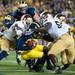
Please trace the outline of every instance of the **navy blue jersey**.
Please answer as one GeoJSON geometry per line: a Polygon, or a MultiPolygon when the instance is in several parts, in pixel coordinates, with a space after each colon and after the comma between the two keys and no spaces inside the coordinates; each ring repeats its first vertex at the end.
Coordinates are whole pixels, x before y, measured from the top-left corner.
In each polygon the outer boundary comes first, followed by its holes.
{"type": "Polygon", "coordinates": [[[17,10],[10,13],[11,17],[12,15],[16,20],[20,20],[22,15],[24,14],[21,12],[17,9],[17,10]]]}
{"type": "Polygon", "coordinates": [[[24,46],[25,42],[29,39],[33,37],[32,36],[33,34],[29,35],[22,35],[18,40],[17,38],[16,45],[16,49],[19,50],[30,50],[31,48],[27,46],[24,46]]]}
{"type": "Polygon", "coordinates": [[[18,39],[16,41],[16,49],[19,50],[31,50],[31,47],[24,46],[25,42],[29,39],[34,38],[35,33],[34,35],[35,29],[38,27],[34,24],[33,23],[30,27],[31,31],[32,30],[31,34],[27,35],[23,35],[18,39]]]}
{"type": "Polygon", "coordinates": [[[28,14],[33,17],[35,14],[35,8],[33,7],[28,7],[26,10],[26,14],[28,14]]]}

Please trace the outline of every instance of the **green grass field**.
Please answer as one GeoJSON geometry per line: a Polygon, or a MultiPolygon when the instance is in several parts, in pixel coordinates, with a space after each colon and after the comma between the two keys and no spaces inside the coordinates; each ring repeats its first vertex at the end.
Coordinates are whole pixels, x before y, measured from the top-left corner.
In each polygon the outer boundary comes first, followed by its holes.
{"type": "MultiPolygon", "coordinates": [[[[38,72],[29,72],[27,68],[25,67],[24,66],[24,62],[22,60],[22,65],[18,65],[16,62],[15,55],[15,51],[11,51],[10,54],[7,59],[5,59],[1,61],[0,62],[0,75],[58,75],[56,74],[55,74],[51,71],[47,71],[47,70],[44,72],[36,73],[38,72]]],[[[71,67],[66,70],[64,71],[63,72],[61,75],[75,75],[75,65],[74,64],[70,66],[71,67]]],[[[60,75],[60,74],[59,73],[59,75],[60,75]]]]}

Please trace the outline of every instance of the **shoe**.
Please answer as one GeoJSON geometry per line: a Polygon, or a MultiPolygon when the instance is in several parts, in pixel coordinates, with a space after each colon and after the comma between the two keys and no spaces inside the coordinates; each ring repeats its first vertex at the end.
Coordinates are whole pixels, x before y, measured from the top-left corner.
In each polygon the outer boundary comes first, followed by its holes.
{"type": "Polygon", "coordinates": [[[31,69],[31,71],[40,72],[44,72],[44,68],[42,67],[37,66],[33,66],[31,69]]]}
{"type": "Polygon", "coordinates": [[[58,65],[55,69],[55,73],[57,74],[61,74],[62,72],[62,68],[59,66],[58,65]]]}
{"type": "Polygon", "coordinates": [[[49,70],[54,70],[54,67],[52,66],[48,66],[50,65],[46,66],[46,69],[49,70]]]}
{"type": "Polygon", "coordinates": [[[62,68],[62,70],[66,70],[70,65],[71,64],[64,64],[62,68]]]}
{"type": "Polygon", "coordinates": [[[35,69],[29,69],[29,72],[44,72],[44,69],[43,68],[39,70],[35,69]]]}

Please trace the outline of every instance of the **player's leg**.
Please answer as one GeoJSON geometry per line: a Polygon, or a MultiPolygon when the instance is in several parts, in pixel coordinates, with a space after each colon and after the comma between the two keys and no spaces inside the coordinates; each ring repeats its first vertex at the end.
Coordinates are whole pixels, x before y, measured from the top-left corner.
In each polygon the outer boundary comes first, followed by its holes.
{"type": "MultiPolygon", "coordinates": [[[[26,52],[23,52],[22,54],[22,58],[25,60],[26,59],[39,58],[35,64],[32,69],[33,69],[38,72],[41,71],[46,60],[51,60],[54,66],[56,64],[57,60],[55,56],[54,55],[50,55],[48,58],[48,48],[46,47],[38,48],[37,46],[36,48],[30,51],[26,54],[26,52]],[[38,49],[43,49],[41,50],[36,50],[38,49]]],[[[40,46],[39,45],[39,47],[40,47],[40,46]]],[[[52,67],[53,67],[53,66],[52,65],[52,67]]]]}
{"type": "Polygon", "coordinates": [[[44,54],[40,59],[39,57],[33,66],[32,69],[33,70],[37,72],[45,71],[43,69],[44,64],[46,60],[46,56],[44,54]]]}
{"type": "Polygon", "coordinates": [[[37,72],[41,71],[43,68],[45,61],[49,62],[47,64],[47,65],[52,68],[51,69],[52,71],[55,67],[57,62],[58,62],[56,56],[52,55],[49,55],[48,57],[48,53],[49,49],[47,47],[43,47],[43,53],[44,53],[42,57],[39,59],[37,61],[33,67],[33,69],[37,72]],[[52,64],[51,65],[51,63],[52,63],[52,64]]]}
{"type": "MultiPolygon", "coordinates": [[[[54,68],[52,64],[56,63],[56,62],[54,62],[52,63],[52,61],[51,62],[49,58],[47,58],[47,64],[46,64],[46,67],[48,70],[53,70],[54,68]]],[[[48,45],[48,49],[50,49],[51,47],[54,44],[53,42],[52,43],[49,43],[49,45],[48,45]]],[[[57,58],[56,58],[57,59],[57,58]]],[[[57,60],[56,61],[57,61],[57,60]]]]}
{"type": "Polygon", "coordinates": [[[70,43],[70,47],[69,45],[67,52],[66,50],[67,58],[69,63],[72,64],[74,60],[74,55],[75,57],[74,53],[75,55],[74,51],[75,53],[74,48],[75,50],[74,45],[74,38],[73,40],[72,36],[68,42],[70,43]]]}
{"type": "Polygon", "coordinates": [[[75,53],[74,48],[74,41],[73,37],[69,37],[69,41],[66,42],[70,44],[69,45],[67,49],[65,50],[66,54],[66,55],[68,62],[66,65],[65,63],[63,69],[67,69],[70,65],[71,64],[73,64],[74,60],[74,55],[75,57],[74,53],[75,55],[74,51],[75,53]]]}
{"type": "Polygon", "coordinates": [[[62,64],[67,64],[68,62],[66,54],[66,51],[63,51],[63,53],[62,51],[60,55],[61,61],[62,64]]]}
{"type": "MultiPolygon", "coordinates": [[[[65,38],[66,37],[62,37],[62,39],[57,40],[52,46],[49,51],[48,54],[50,57],[54,57],[58,56],[56,55],[59,54],[63,51],[65,50],[66,46],[64,42],[65,42],[65,38]],[[62,40],[63,38],[64,40],[62,40]]],[[[56,64],[54,67],[56,71],[57,73],[61,73],[61,71],[60,67],[56,70],[57,66],[59,66],[61,66],[56,64]]],[[[53,58],[51,58],[53,60],[54,62],[53,58]]],[[[58,62],[57,61],[57,63],[58,63],[58,62]]]]}
{"type": "Polygon", "coordinates": [[[4,58],[8,56],[9,46],[9,41],[7,39],[1,38],[0,41],[1,48],[0,59],[1,60],[4,58]]]}
{"type": "Polygon", "coordinates": [[[21,64],[21,52],[23,51],[17,51],[16,49],[16,60],[19,65],[21,64]]]}
{"type": "Polygon", "coordinates": [[[27,66],[31,70],[31,68],[35,62],[35,60],[34,59],[29,59],[29,57],[28,57],[28,52],[27,51],[16,51],[16,60],[17,60],[17,62],[19,65],[21,65],[21,61],[22,61],[22,59],[25,60],[25,65],[24,65],[26,67],[27,66]],[[23,58],[21,59],[21,58],[23,58]]]}
{"type": "Polygon", "coordinates": [[[35,63],[35,59],[27,59],[29,60],[25,60],[25,68],[27,66],[31,71],[32,67],[35,63]]]}
{"type": "Polygon", "coordinates": [[[43,56],[43,52],[39,52],[34,49],[27,51],[23,51],[21,54],[21,58],[24,60],[32,59],[36,58],[35,59],[41,58],[43,56]]]}
{"type": "Polygon", "coordinates": [[[24,61],[25,59],[28,66],[29,70],[32,70],[32,67],[35,63],[36,62],[32,63],[33,59],[37,59],[42,57],[43,56],[43,52],[35,51],[37,50],[33,49],[29,51],[24,51],[21,55],[21,56],[24,61]]]}
{"type": "Polygon", "coordinates": [[[63,70],[67,69],[70,65],[68,62],[66,54],[66,51],[62,51],[64,52],[61,52],[61,57],[62,69],[63,70]]]}
{"type": "MultiPolygon", "coordinates": [[[[44,52],[47,52],[43,50],[43,46],[36,46],[34,49],[31,50],[26,53],[26,52],[24,52],[22,53],[22,59],[27,60],[27,59],[38,59],[36,65],[38,67],[39,65],[38,64],[40,64],[40,63],[43,64],[45,58],[45,56],[43,56],[44,55],[44,52]],[[42,60],[42,63],[41,63],[42,60]],[[39,58],[39,59],[38,58],[39,58]]],[[[40,69],[39,67],[38,69],[40,69]]]]}

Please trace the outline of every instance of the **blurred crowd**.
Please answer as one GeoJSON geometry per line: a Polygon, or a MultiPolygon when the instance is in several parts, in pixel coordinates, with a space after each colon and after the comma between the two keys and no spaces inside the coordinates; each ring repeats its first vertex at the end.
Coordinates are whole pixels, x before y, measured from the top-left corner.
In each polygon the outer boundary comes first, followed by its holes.
{"type": "MultiPolygon", "coordinates": [[[[66,15],[67,19],[67,23],[69,23],[71,25],[75,25],[75,14],[74,16],[75,12],[75,7],[74,3],[75,5],[75,0],[23,0],[21,1],[26,1],[28,5],[33,6],[38,10],[35,10],[39,13],[43,10],[47,10],[47,9],[52,12],[54,11],[55,13],[59,13],[60,12],[66,15]]],[[[10,12],[11,12],[17,9],[18,5],[19,5],[18,2],[22,0],[0,0],[0,27],[2,24],[2,22],[5,16],[6,15],[10,12]]]]}

